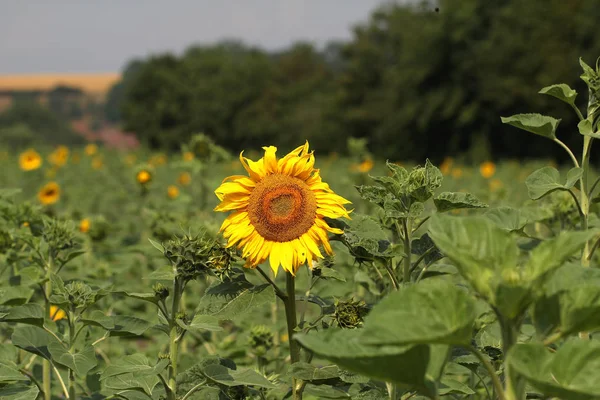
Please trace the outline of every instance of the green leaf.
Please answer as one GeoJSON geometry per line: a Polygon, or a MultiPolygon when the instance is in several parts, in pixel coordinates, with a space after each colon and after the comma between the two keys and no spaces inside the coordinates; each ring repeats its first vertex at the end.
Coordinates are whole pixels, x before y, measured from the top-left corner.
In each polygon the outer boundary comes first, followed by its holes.
{"type": "Polygon", "coordinates": [[[4,287],[0,289],[0,305],[19,305],[24,303],[28,301],[34,293],[33,289],[23,286],[12,286],[8,287],[4,287]]]}
{"type": "Polygon", "coordinates": [[[177,324],[184,329],[189,330],[201,332],[206,331],[222,331],[223,329],[219,324],[219,318],[215,317],[211,315],[196,314],[190,324],[185,324],[182,320],[177,320],[177,324]]]}
{"type": "Polygon", "coordinates": [[[149,396],[151,396],[154,389],[159,382],[159,378],[154,375],[144,375],[142,376],[135,374],[128,373],[107,378],[104,382],[104,386],[109,389],[120,390],[137,390],[141,391],[149,396]]]}
{"type": "Polygon", "coordinates": [[[566,103],[571,105],[575,105],[575,100],[577,96],[577,92],[569,87],[569,85],[565,84],[553,84],[555,85],[548,86],[541,89],[538,93],[548,95],[556,98],[566,103]]]}
{"type": "Polygon", "coordinates": [[[1,388],[0,391],[0,399],[7,400],[36,400],[40,392],[36,385],[26,385],[19,383],[15,384],[10,384],[1,388]]]}
{"type": "Polygon", "coordinates": [[[291,374],[293,377],[307,381],[323,380],[335,378],[339,377],[340,373],[339,369],[337,365],[330,365],[322,367],[318,367],[305,362],[300,361],[292,364],[291,369],[291,374]]]}
{"type": "Polygon", "coordinates": [[[469,386],[455,379],[448,377],[444,377],[441,381],[441,386],[440,384],[439,392],[440,396],[451,394],[462,394],[471,395],[476,393],[469,386]]]}
{"type": "Polygon", "coordinates": [[[153,245],[152,246],[162,253],[164,253],[164,247],[159,243],[149,238],[148,237],[149,242],[153,245]]]}
{"type": "Polygon", "coordinates": [[[10,365],[7,361],[3,360],[5,361],[0,361],[0,382],[23,381],[29,380],[29,378],[21,373],[14,364],[10,365]]]}
{"type": "Polygon", "coordinates": [[[600,138],[600,133],[596,132],[594,132],[593,127],[593,122],[587,119],[584,119],[579,122],[577,126],[579,131],[581,135],[588,136],[596,138],[600,138]]]}
{"type": "Polygon", "coordinates": [[[211,285],[205,292],[196,309],[196,314],[209,315],[216,317],[221,320],[231,320],[241,315],[246,315],[253,309],[267,306],[275,301],[275,294],[272,286],[268,284],[254,286],[241,275],[240,277],[229,281],[221,282],[211,285]]]}
{"type": "Polygon", "coordinates": [[[238,386],[242,385],[269,388],[276,387],[267,378],[255,371],[250,369],[236,370],[229,369],[222,365],[216,364],[206,366],[203,371],[206,376],[220,384],[227,386],[238,386]]]}
{"type": "Polygon", "coordinates": [[[124,374],[149,375],[159,373],[168,365],[169,361],[165,359],[160,361],[156,366],[151,366],[146,356],[142,354],[132,354],[134,355],[125,356],[118,359],[104,369],[100,377],[101,381],[111,377],[124,374]]]}
{"type": "Polygon", "coordinates": [[[13,332],[11,339],[14,345],[26,351],[40,356],[48,360],[53,359],[49,350],[50,345],[58,345],[62,346],[61,342],[43,329],[36,326],[18,326],[13,332]]]}
{"type": "Polygon", "coordinates": [[[461,275],[472,285],[475,291],[494,304],[498,282],[502,280],[503,275],[509,274],[516,269],[519,252],[516,244],[511,235],[498,227],[489,219],[482,217],[455,217],[439,214],[431,218],[429,224],[429,233],[432,239],[441,251],[454,262],[461,275]]]}
{"type": "Polygon", "coordinates": [[[81,319],[81,322],[87,325],[99,326],[107,330],[115,329],[115,322],[114,317],[105,315],[102,311],[98,310],[94,310],[89,316],[81,319]]]}
{"type": "Polygon", "coordinates": [[[600,398],[600,380],[596,378],[600,367],[600,344],[594,341],[584,340],[575,338],[568,341],[554,353],[549,352],[544,345],[539,343],[527,343],[515,345],[508,354],[507,362],[513,370],[522,376],[534,387],[539,390],[547,397],[554,397],[572,400],[588,400],[600,398]]]}
{"type": "Polygon", "coordinates": [[[324,267],[319,270],[321,279],[327,280],[328,279],[332,279],[343,282],[346,282],[346,279],[344,275],[336,269],[324,267]]]}
{"type": "Polygon", "coordinates": [[[534,200],[539,199],[557,190],[568,190],[574,186],[577,181],[581,178],[583,171],[581,168],[572,168],[567,175],[567,181],[564,185],[560,183],[560,175],[559,171],[552,167],[545,167],[535,171],[526,178],[526,184],[528,188],[529,197],[534,200]]]}
{"type": "Polygon", "coordinates": [[[381,295],[381,292],[377,284],[366,272],[361,270],[357,270],[354,276],[354,283],[360,284],[364,287],[366,287],[369,292],[377,296],[381,295]]]}
{"type": "Polygon", "coordinates": [[[128,316],[123,316],[120,315],[116,316],[112,316],[114,328],[110,329],[110,336],[139,336],[143,334],[146,330],[152,326],[151,322],[134,317],[128,316]]]}
{"type": "Polygon", "coordinates": [[[69,352],[62,344],[56,343],[50,343],[48,349],[52,357],[53,361],[71,369],[79,376],[84,376],[97,365],[97,362],[93,346],[87,345],[79,352],[69,352]]]}
{"type": "Polygon", "coordinates": [[[5,322],[17,322],[32,325],[38,326],[42,326],[44,322],[44,310],[41,306],[37,304],[30,303],[10,308],[7,312],[1,314],[0,321],[5,322]]]}
{"type": "Polygon", "coordinates": [[[473,326],[476,317],[474,301],[466,290],[460,288],[452,283],[436,279],[430,279],[417,284],[402,288],[398,291],[390,294],[377,304],[373,308],[365,319],[363,331],[364,343],[380,345],[435,344],[469,345],[471,341],[473,326]]]}
{"type": "Polygon", "coordinates": [[[320,356],[333,362],[343,368],[376,379],[395,383],[406,389],[414,389],[425,395],[434,398],[436,394],[436,383],[448,353],[448,346],[442,345],[435,345],[381,346],[365,343],[362,329],[350,330],[340,330],[331,328],[323,331],[306,334],[298,334],[294,336],[302,345],[320,356]]]}
{"type": "Polygon", "coordinates": [[[443,192],[434,198],[434,203],[438,212],[444,212],[457,209],[474,208],[485,208],[489,206],[482,202],[473,195],[469,193],[457,192],[443,192]]]}
{"type": "Polygon", "coordinates": [[[502,123],[508,124],[523,130],[539,135],[552,139],[556,139],[556,130],[561,120],[551,117],[538,114],[518,114],[508,117],[501,117],[502,123]]]}
{"type": "Polygon", "coordinates": [[[494,209],[491,209],[484,214],[487,218],[493,221],[500,228],[510,232],[521,232],[529,222],[527,216],[522,213],[521,210],[508,207],[499,207],[494,209]]]}
{"type": "Polygon", "coordinates": [[[162,280],[173,281],[175,278],[175,273],[172,266],[166,266],[159,268],[149,274],[145,279],[154,280],[162,280]]]}
{"type": "Polygon", "coordinates": [[[366,186],[362,185],[360,186],[355,186],[358,192],[362,199],[375,204],[382,206],[385,200],[386,196],[388,196],[388,192],[385,188],[377,186],[366,186]]]}
{"type": "Polygon", "coordinates": [[[155,293],[138,293],[123,291],[116,291],[115,294],[120,294],[133,298],[140,300],[147,301],[154,304],[158,304],[158,299],[155,293]]]}
{"type": "Polygon", "coordinates": [[[368,216],[360,214],[353,215],[352,220],[344,221],[347,227],[344,230],[343,238],[350,250],[353,256],[359,259],[371,259],[374,257],[386,257],[390,242],[386,233],[382,228],[380,224],[372,218],[368,216]]]}

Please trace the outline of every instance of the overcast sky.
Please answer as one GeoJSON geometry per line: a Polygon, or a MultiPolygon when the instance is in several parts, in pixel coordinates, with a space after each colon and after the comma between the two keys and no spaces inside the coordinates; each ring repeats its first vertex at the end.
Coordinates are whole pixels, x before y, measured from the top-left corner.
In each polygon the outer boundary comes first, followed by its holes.
{"type": "Polygon", "coordinates": [[[164,51],[180,52],[192,43],[212,43],[221,39],[240,38],[246,43],[269,49],[281,49],[298,40],[306,40],[321,45],[330,40],[350,39],[352,25],[367,20],[371,11],[379,5],[391,0],[140,0],[0,0],[0,73],[87,72],[117,72],[132,58],[164,51]]]}

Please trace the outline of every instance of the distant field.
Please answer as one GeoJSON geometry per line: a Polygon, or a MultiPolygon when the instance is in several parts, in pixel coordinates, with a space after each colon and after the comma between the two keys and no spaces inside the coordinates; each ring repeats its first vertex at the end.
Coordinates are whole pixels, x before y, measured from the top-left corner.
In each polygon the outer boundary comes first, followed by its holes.
{"type": "Polygon", "coordinates": [[[5,90],[49,90],[59,85],[63,85],[81,88],[83,91],[93,94],[105,94],[111,87],[115,83],[120,79],[120,73],[72,74],[64,73],[66,74],[22,74],[0,75],[0,91],[5,90]]]}

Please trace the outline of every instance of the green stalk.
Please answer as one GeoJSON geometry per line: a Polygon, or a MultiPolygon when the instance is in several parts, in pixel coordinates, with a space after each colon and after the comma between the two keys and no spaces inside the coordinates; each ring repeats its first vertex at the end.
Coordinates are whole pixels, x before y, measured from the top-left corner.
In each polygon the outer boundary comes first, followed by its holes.
{"type": "Polygon", "coordinates": [[[409,216],[404,222],[405,235],[404,236],[404,251],[405,255],[403,269],[403,282],[406,283],[410,282],[411,262],[411,253],[412,249],[411,248],[412,221],[409,216]]]}
{"type": "MultiPolygon", "coordinates": [[[[285,307],[286,317],[291,364],[293,364],[300,361],[300,347],[298,343],[293,340],[294,331],[297,325],[296,305],[295,296],[295,277],[290,272],[286,272],[286,289],[287,297],[285,303],[285,307]]],[[[302,400],[302,390],[304,386],[302,380],[296,378],[292,378],[292,396],[293,400],[302,400]]]]}
{"type": "Polygon", "coordinates": [[[173,299],[171,315],[169,320],[170,330],[169,338],[170,336],[169,355],[170,363],[168,371],[168,384],[170,391],[169,396],[169,400],[176,400],[177,386],[176,378],[177,376],[177,367],[179,344],[178,339],[178,326],[176,322],[178,311],[179,313],[180,302],[182,293],[179,279],[175,277],[173,288],[173,299]]]}
{"type": "MultiPolygon", "coordinates": [[[[51,400],[51,380],[52,368],[49,360],[44,359],[43,364],[42,379],[44,396],[44,400],[51,400]]],[[[47,280],[44,286],[45,298],[45,305],[46,313],[45,318],[50,318],[50,303],[49,299],[51,295],[52,289],[52,284],[50,279],[50,275],[52,271],[53,265],[53,258],[51,254],[48,261],[46,270],[46,274],[47,280]]]]}
{"type": "MultiPolygon", "coordinates": [[[[520,400],[525,399],[525,387],[523,379],[518,376],[511,370],[509,365],[505,361],[504,366],[504,392],[506,400],[520,400]]],[[[502,347],[503,355],[505,360],[511,348],[516,344],[520,328],[520,323],[514,320],[507,319],[501,316],[498,316],[502,332],[502,347]]]]}
{"type": "MultiPolygon", "coordinates": [[[[589,207],[590,209],[588,186],[589,164],[591,151],[592,137],[588,136],[584,136],[583,150],[582,161],[581,165],[583,172],[581,180],[580,203],[583,221],[582,222],[582,230],[588,230],[589,207]]],[[[592,248],[591,240],[588,240],[585,245],[581,260],[582,265],[586,267],[590,265],[589,255],[592,248]]]]}
{"type": "MultiPolygon", "coordinates": [[[[68,319],[69,325],[69,352],[72,352],[75,342],[75,338],[76,332],[75,334],[74,313],[71,311],[69,311],[68,319]]],[[[74,370],[69,368],[68,383],[69,388],[68,389],[70,399],[76,399],[75,379],[75,375],[74,370]]]]}

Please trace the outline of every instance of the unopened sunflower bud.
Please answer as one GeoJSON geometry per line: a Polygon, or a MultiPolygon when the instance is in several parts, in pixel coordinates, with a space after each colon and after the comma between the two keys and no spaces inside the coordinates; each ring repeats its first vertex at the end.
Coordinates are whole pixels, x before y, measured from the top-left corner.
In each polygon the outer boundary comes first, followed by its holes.
{"type": "Polygon", "coordinates": [[[335,309],[333,317],[339,327],[346,329],[353,329],[362,326],[364,317],[368,313],[369,309],[364,301],[355,301],[351,299],[347,301],[336,300],[335,305],[335,309]]]}
{"type": "Polygon", "coordinates": [[[153,287],[153,288],[156,298],[162,300],[166,299],[169,295],[169,289],[162,284],[160,283],[156,283],[153,287]]]}
{"type": "Polygon", "coordinates": [[[168,353],[159,352],[158,357],[159,360],[168,359],[170,358],[170,354],[168,353]]]}
{"type": "Polygon", "coordinates": [[[248,342],[252,350],[252,353],[259,357],[263,357],[273,346],[273,340],[274,336],[272,331],[267,327],[263,325],[258,325],[260,326],[255,326],[251,329],[249,339],[248,337],[248,342]]]}

